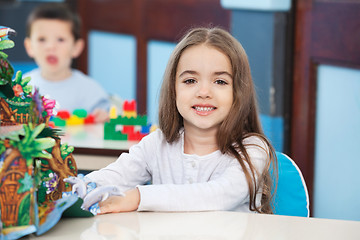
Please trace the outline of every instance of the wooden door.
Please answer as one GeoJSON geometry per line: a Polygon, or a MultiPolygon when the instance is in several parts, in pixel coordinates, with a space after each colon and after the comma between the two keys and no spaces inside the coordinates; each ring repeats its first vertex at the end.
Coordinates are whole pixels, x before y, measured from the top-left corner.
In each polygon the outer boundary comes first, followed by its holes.
{"type": "Polygon", "coordinates": [[[360,1],[356,0],[297,0],[294,5],[295,9],[294,60],[292,110],[290,146],[290,154],[302,171],[310,193],[310,199],[312,198],[314,177],[315,129],[316,103],[317,66],[323,64],[355,68],[360,68],[360,1]]]}

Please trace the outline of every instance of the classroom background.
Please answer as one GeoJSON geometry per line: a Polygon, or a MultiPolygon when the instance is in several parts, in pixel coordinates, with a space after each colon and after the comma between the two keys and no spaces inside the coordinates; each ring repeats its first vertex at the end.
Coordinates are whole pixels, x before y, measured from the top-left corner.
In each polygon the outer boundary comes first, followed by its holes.
{"type": "MultiPolygon", "coordinates": [[[[86,41],[86,49],[79,59],[74,62],[74,67],[83,71],[101,83],[110,95],[126,99],[137,99],[139,114],[147,114],[150,122],[156,124],[157,120],[157,107],[162,77],[167,61],[177,41],[191,26],[220,26],[230,31],[242,44],[248,54],[253,77],[257,91],[262,123],[266,134],[278,151],[286,153],[299,165],[308,187],[311,201],[311,217],[356,220],[360,221],[360,180],[358,173],[360,166],[359,148],[360,121],[360,3],[351,0],[172,0],[66,0],[80,14],[83,22],[83,36],[86,41]]],[[[25,36],[25,21],[30,11],[37,5],[46,1],[8,0],[0,2],[0,24],[17,30],[17,36],[13,38],[16,47],[6,51],[15,70],[20,70],[24,73],[36,67],[35,63],[27,57],[23,44],[25,36]]]]}

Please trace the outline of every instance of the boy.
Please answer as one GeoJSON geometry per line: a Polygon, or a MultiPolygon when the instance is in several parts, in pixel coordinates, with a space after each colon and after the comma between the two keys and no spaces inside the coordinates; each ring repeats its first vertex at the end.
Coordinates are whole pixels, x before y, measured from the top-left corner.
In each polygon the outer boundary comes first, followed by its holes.
{"type": "Polygon", "coordinates": [[[80,36],[80,20],[78,16],[71,12],[69,8],[65,5],[60,3],[53,3],[38,6],[28,17],[26,37],[24,43],[27,54],[35,60],[39,68],[27,73],[26,76],[30,76],[32,85],[39,88],[41,95],[48,95],[59,103],[61,109],[67,110],[71,113],[76,109],[84,109],[89,113],[93,114],[96,122],[105,122],[108,118],[108,111],[110,104],[108,96],[99,83],[77,70],[71,68],[72,59],[78,57],[81,53],[84,47],[84,41],[80,36]]]}

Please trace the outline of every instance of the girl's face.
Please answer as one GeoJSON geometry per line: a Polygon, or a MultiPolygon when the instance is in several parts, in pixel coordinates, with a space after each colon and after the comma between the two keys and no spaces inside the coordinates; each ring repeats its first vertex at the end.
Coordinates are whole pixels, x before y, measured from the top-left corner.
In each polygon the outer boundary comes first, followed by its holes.
{"type": "Polygon", "coordinates": [[[181,56],[177,67],[175,88],[176,90],[176,104],[179,112],[183,118],[185,131],[194,130],[199,130],[203,131],[213,130],[217,130],[221,122],[225,119],[229,112],[233,102],[233,84],[232,69],[230,60],[225,54],[213,47],[204,44],[190,47],[183,52],[181,56]]]}

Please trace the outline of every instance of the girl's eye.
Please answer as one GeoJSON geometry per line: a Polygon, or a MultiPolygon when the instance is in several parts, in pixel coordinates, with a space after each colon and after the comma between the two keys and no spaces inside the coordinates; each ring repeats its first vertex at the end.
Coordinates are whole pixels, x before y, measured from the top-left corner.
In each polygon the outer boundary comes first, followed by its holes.
{"type": "Polygon", "coordinates": [[[58,42],[64,42],[66,40],[63,38],[58,38],[58,42]]]}
{"type": "Polygon", "coordinates": [[[187,84],[191,84],[196,83],[196,80],[194,79],[188,79],[184,80],[184,83],[187,84]]]}
{"type": "Polygon", "coordinates": [[[217,84],[222,85],[226,85],[229,84],[225,81],[221,79],[219,79],[214,82],[217,84]]]}
{"type": "Polygon", "coordinates": [[[43,37],[41,37],[39,38],[38,39],[39,42],[44,42],[45,40],[45,38],[43,37]]]}

